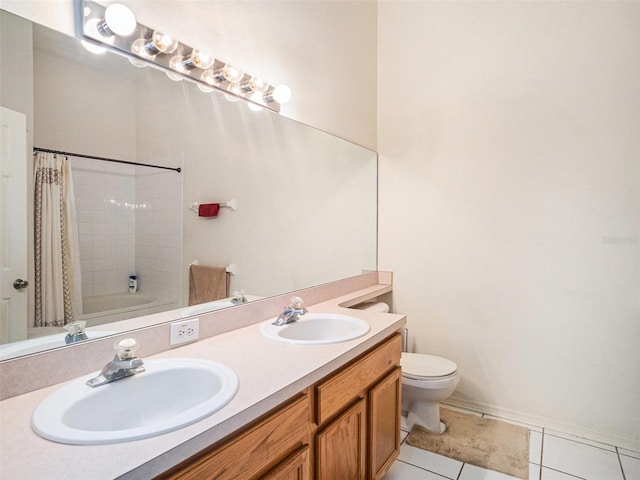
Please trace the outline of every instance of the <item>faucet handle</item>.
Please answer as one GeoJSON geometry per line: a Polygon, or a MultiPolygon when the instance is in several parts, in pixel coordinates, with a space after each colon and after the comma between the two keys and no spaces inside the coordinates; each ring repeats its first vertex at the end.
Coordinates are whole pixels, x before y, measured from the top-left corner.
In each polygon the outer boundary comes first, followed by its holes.
{"type": "Polygon", "coordinates": [[[86,321],[75,321],[67,324],[62,327],[70,334],[68,335],[75,335],[84,333],[84,330],[86,325],[86,321]]]}
{"type": "Polygon", "coordinates": [[[126,360],[134,358],[135,352],[139,349],[139,345],[135,339],[131,338],[127,338],[119,341],[114,345],[118,357],[122,360],[126,360]]]}
{"type": "Polygon", "coordinates": [[[302,298],[297,296],[295,296],[291,298],[290,308],[299,309],[303,306],[304,302],[302,298]]]}

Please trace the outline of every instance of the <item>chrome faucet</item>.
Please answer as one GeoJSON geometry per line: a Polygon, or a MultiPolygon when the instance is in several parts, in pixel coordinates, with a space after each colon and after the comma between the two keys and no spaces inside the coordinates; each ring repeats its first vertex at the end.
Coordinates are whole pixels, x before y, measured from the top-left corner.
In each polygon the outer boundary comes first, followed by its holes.
{"type": "Polygon", "coordinates": [[[235,305],[246,303],[248,301],[245,295],[244,290],[239,290],[241,291],[234,291],[231,299],[231,303],[235,305]]]}
{"type": "Polygon", "coordinates": [[[116,381],[145,371],[142,359],[134,356],[139,347],[135,339],[130,338],[119,341],[115,345],[116,354],[111,362],[106,365],[98,376],[87,381],[86,384],[92,388],[116,381]]]}
{"type": "Polygon", "coordinates": [[[289,306],[285,308],[283,312],[279,315],[273,325],[280,326],[297,321],[300,315],[303,315],[307,313],[307,309],[302,307],[304,301],[298,296],[292,298],[289,306]]]}
{"type": "Polygon", "coordinates": [[[88,340],[88,338],[84,330],[87,321],[73,321],[63,327],[69,332],[65,337],[65,344],[69,344],[76,343],[81,341],[88,340]]]}

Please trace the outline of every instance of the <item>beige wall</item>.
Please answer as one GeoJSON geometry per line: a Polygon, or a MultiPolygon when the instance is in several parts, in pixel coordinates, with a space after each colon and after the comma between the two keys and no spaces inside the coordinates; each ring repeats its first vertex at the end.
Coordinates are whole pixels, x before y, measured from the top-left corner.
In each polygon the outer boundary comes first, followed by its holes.
{"type": "Polygon", "coordinates": [[[34,143],[37,147],[74,152],[90,152],[99,156],[136,160],[135,82],[116,75],[110,75],[79,63],[36,50],[34,54],[34,78],[33,101],[37,108],[34,115],[34,143]]]}
{"type": "Polygon", "coordinates": [[[394,270],[394,300],[397,311],[407,314],[414,350],[442,355],[457,361],[462,377],[455,399],[466,404],[640,447],[640,318],[639,313],[640,251],[640,2],[379,2],[378,148],[380,155],[380,270],[394,270]]]}

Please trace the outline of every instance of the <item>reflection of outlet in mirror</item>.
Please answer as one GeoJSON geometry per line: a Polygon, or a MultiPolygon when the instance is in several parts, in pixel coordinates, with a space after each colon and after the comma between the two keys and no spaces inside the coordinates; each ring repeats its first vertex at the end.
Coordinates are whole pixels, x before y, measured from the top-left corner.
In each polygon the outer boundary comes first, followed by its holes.
{"type": "Polygon", "coordinates": [[[194,319],[172,323],[170,326],[170,345],[174,345],[194,341],[199,338],[199,319],[194,319]]]}

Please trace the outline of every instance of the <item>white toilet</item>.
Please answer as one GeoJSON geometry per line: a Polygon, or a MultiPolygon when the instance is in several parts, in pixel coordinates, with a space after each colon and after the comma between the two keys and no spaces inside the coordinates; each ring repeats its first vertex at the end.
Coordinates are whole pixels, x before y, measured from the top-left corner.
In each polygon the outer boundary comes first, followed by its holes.
{"type": "Polygon", "coordinates": [[[446,430],[445,424],[440,421],[440,407],[439,402],[444,400],[452,394],[459,381],[457,366],[454,362],[444,358],[431,355],[403,352],[401,357],[402,375],[402,421],[403,427],[410,431],[416,423],[433,432],[440,434],[446,430]]]}

